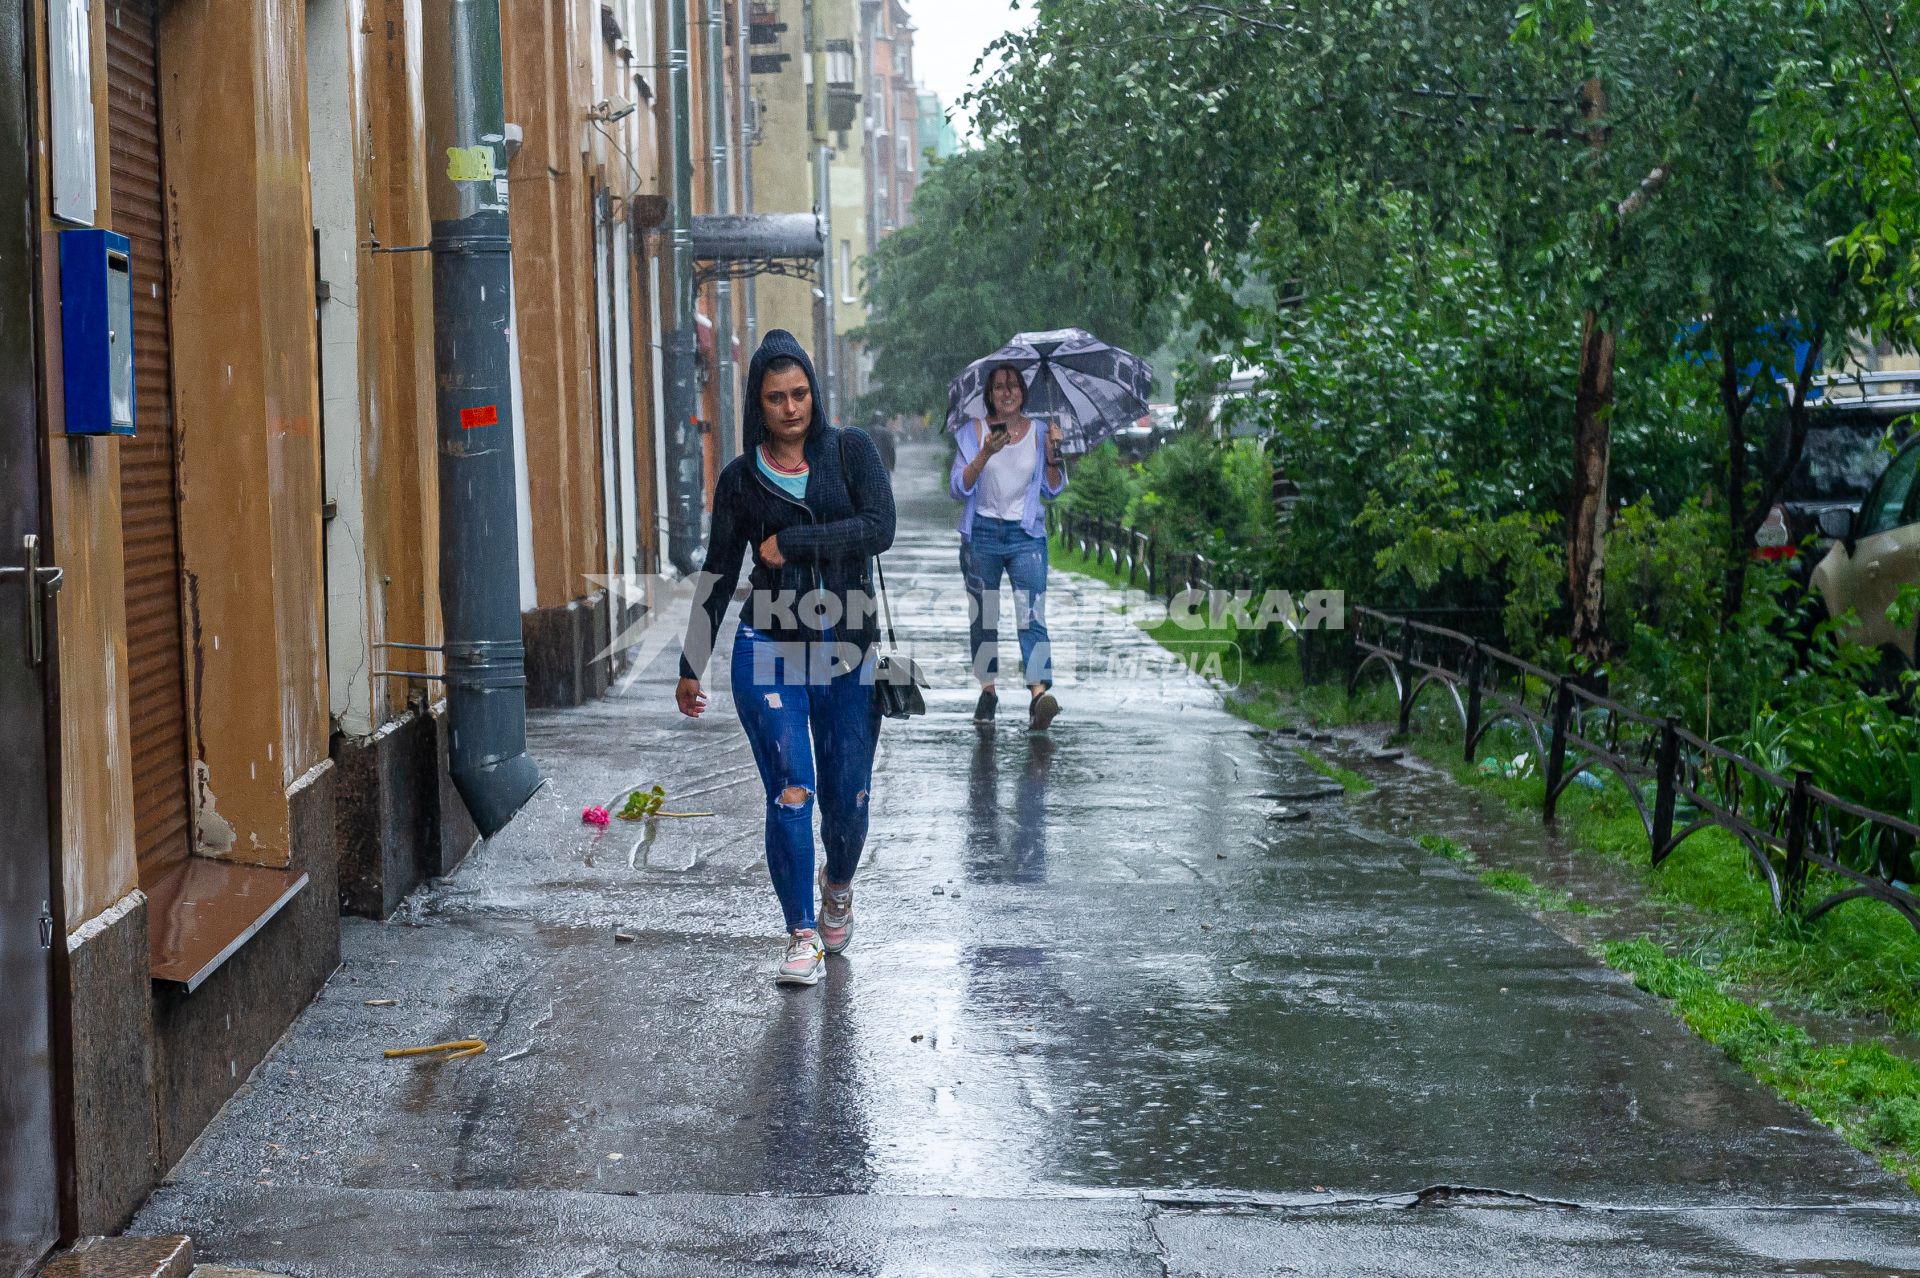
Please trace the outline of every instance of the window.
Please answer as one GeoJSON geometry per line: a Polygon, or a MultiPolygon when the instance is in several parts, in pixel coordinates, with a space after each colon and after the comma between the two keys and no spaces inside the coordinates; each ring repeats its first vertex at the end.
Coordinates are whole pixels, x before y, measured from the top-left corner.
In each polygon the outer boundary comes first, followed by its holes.
{"type": "Polygon", "coordinates": [[[1875,483],[1862,505],[1857,535],[1866,536],[1896,528],[1914,518],[1910,498],[1915,497],[1915,478],[1920,475],[1920,442],[1902,449],[1875,483]]]}

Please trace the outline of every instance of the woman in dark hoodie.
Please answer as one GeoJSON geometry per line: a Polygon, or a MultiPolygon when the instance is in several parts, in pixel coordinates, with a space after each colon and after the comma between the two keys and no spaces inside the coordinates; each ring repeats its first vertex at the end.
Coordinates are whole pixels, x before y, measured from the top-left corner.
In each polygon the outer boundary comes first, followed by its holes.
{"type": "Polygon", "coordinates": [[[724,467],[716,483],[707,555],[685,641],[676,698],[681,713],[698,718],[708,702],[700,681],[749,550],[755,563],[732,655],[732,694],[766,790],[766,861],[784,916],[789,941],[775,980],[808,986],[818,982],[826,953],[844,950],[852,933],[852,881],[867,833],[870,777],[880,720],[871,689],[878,636],[872,558],[892,545],[896,516],[889,479],[873,441],[862,431],[828,426],[810,357],[789,332],[768,332],[748,367],[741,454],[724,467]],[[815,917],[813,810],[817,795],[826,863],[815,917]]]}

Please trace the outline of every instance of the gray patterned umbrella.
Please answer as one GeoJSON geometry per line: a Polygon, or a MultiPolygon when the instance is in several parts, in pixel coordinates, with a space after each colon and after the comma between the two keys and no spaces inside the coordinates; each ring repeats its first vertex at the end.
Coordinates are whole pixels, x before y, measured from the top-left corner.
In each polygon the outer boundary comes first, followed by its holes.
{"type": "Polygon", "coordinates": [[[1101,340],[1082,328],[1018,334],[998,351],[969,365],[949,386],[948,429],[956,431],[967,421],[988,415],[985,392],[992,370],[1003,362],[1018,367],[1028,385],[1026,416],[1055,419],[1062,427],[1064,451],[1082,453],[1146,414],[1154,372],[1145,360],[1101,340]]]}

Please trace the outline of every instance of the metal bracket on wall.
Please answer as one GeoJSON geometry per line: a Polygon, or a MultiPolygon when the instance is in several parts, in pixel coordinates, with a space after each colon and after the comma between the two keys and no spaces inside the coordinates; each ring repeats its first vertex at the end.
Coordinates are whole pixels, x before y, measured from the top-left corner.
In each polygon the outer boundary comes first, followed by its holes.
{"type": "Polygon", "coordinates": [[[813,261],[769,258],[725,261],[697,266],[695,272],[696,286],[704,286],[722,279],[737,281],[763,276],[773,276],[807,280],[817,280],[817,268],[813,261]]]}
{"type": "MultiPolygon", "coordinates": [[[[377,669],[372,672],[375,677],[399,678],[446,682],[447,676],[433,673],[384,670],[377,669]]],[[[382,642],[371,645],[378,650],[382,648],[421,652],[444,653],[444,646],[397,642],[382,642]]]]}

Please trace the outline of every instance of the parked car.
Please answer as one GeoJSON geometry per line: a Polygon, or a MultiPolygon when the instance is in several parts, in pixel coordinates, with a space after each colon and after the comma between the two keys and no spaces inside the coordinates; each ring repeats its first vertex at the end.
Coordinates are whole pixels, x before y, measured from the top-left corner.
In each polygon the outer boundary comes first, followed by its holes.
{"type": "Polygon", "coordinates": [[[1151,404],[1147,413],[1132,424],[1115,433],[1113,437],[1121,457],[1128,462],[1140,462],[1179,431],[1177,408],[1170,404],[1151,404]]]}
{"type": "Polygon", "coordinates": [[[1907,666],[1920,661],[1914,624],[1897,627],[1885,617],[1904,584],[1920,585],[1920,436],[1901,447],[1873,481],[1857,511],[1844,506],[1828,506],[1819,516],[1820,531],[1834,541],[1813,571],[1810,583],[1830,617],[1839,617],[1850,609],[1859,619],[1851,637],[1899,656],[1907,666]]]}
{"type": "MultiPolygon", "coordinates": [[[[1885,439],[1904,440],[1911,431],[1907,421],[1920,407],[1920,373],[1882,373],[1840,375],[1822,381],[1815,390],[1820,399],[1812,411],[1801,457],[1780,494],[1779,505],[1786,527],[1786,547],[1797,547],[1811,537],[1820,537],[1820,516],[1829,509],[1857,507],[1886,463],[1885,439]]],[[[1788,422],[1783,412],[1768,421],[1767,446],[1768,465],[1778,465],[1786,447],[1788,422]]]]}
{"type": "Polygon", "coordinates": [[[1251,398],[1259,378],[1259,371],[1253,368],[1235,367],[1214,398],[1212,409],[1213,432],[1217,438],[1257,438],[1265,434],[1249,414],[1234,411],[1235,407],[1251,398]]]}

